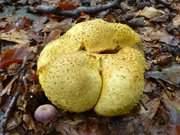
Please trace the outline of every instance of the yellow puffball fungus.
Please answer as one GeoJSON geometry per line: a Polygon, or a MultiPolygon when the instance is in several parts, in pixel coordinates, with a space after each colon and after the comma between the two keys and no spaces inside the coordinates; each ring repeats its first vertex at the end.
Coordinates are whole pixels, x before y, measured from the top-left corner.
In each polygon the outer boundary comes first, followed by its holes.
{"type": "Polygon", "coordinates": [[[38,70],[40,84],[44,90],[47,97],[58,107],[71,112],[83,112],[94,108],[95,112],[101,115],[108,116],[115,116],[128,113],[138,102],[143,92],[144,84],[144,80],[145,60],[139,35],[128,26],[124,24],[107,22],[100,19],[94,19],[96,20],[87,21],[79,23],[74,26],[63,35],[56,40],[49,43],[43,50],[40,55],[38,62],[38,70]]]}

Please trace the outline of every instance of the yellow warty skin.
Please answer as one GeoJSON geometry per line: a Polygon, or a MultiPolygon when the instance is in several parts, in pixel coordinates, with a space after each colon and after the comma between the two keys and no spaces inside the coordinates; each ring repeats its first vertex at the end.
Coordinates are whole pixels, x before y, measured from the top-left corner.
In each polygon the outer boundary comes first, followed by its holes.
{"type": "Polygon", "coordinates": [[[71,112],[83,112],[94,108],[95,112],[104,116],[114,116],[126,114],[137,104],[143,92],[144,86],[144,81],[145,59],[141,47],[141,41],[137,33],[134,32],[129,26],[118,23],[109,23],[99,19],[79,23],[74,26],[58,39],[49,43],[43,50],[41,53],[37,64],[40,84],[44,90],[47,97],[58,107],[71,112]]]}

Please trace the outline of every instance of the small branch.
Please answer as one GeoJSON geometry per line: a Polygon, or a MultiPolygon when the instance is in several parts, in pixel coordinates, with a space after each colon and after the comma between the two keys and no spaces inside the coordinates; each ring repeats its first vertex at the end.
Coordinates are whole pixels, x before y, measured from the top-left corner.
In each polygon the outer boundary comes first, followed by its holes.
{"type": "Polygon", "coordinates": [[[7,109],[5,113],[1,118],[0,116],[0,135],[5,135],[5,131],[7,124],[9,118],[14,106],[16,105],[16,102],[20,94],[20,88],[22,81],[24,75],[26,71],[25,67],[26,61],[27,63],[27,59],[26,56],[23,60],[23,62],[20,68],[17,72],[16,76],[18,76],[18,82],[16,88],[17,89],[12,99],[11,100],[10,104],[9,104],[7,109]]]}
{"type": "Polygon", "coordinates": [[[115,0],[111,2],[106,4],[93,7],[80,7],[73,10],[62,10],[56,7],[45,5],[40,5],[36,7],[33,9],[28,9],[32,12],[37,13],[49,13],[60,16],[76,17],[78,17],[82,12],[85,13],[90,14],[94,14],[108,9],[113,8],[118,6],[120,2],[120,0],[115,0]]]}
{"type": "Polygon", "coordinates": [[[147,111],[148,109],[145,105],[141,99],[140,101],[140,106],[141,104],[143,108],[147,111]]]}
{"type": "Polygon", "coordinates": [[[4,115],[2,116],[0,120],[1,120],[0,123],[0,135],[4,135],[5,129],[7,124],[8,118],[9,120],[10,113],[11,113],[14,106],[15,105],[18,98],[20,94],[19,90],[18,92],[17,90],[11,101],[4,115]]]}

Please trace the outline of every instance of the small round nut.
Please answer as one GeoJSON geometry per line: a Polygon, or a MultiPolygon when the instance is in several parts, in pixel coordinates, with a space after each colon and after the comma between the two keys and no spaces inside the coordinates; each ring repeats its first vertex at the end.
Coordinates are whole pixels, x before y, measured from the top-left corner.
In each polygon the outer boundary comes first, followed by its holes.
{"type": "Polygon", "coordinates": [[[47,123],[51,122],[55,120],[57,116],[57,110],[56,109],[53,105],[47,104],[43,105],[42,105],[37,108],[34,113],[34,116],[36,120],[43,123],[47,123]]]}

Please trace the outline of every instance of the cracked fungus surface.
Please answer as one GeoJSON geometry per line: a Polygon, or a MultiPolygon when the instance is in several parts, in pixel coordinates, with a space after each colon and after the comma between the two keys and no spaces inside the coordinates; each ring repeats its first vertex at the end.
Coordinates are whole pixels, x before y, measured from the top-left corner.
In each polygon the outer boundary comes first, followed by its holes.
{"type": "Polygon", "coordinates": [[[106,116],[115,116],[127,113],[137,104],[142,94],[144,86],[144,80],[145,60],[141,47],[141,42],[139,36],[131,28],[126,25],[118,23],[109,23],[99,19],[88,21],[77,24],[74,26],[62,36],[58,39],[49,43],[43,50],[40,55],[38,62],[38,71],[40,84],[44,90],[46,95],[54,104],[63,109],[72,112],[83,112],[93,108],[98,114],[106,116]]]}

